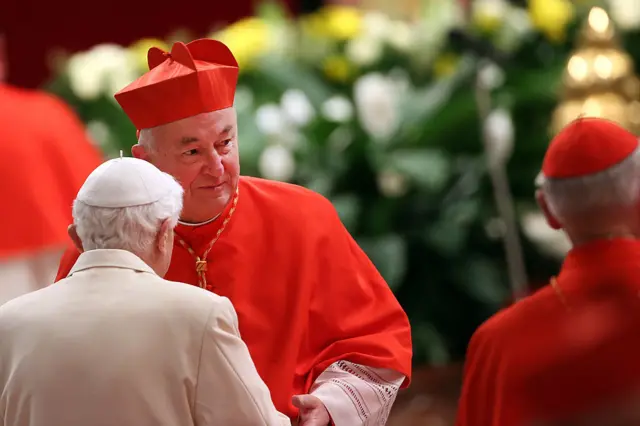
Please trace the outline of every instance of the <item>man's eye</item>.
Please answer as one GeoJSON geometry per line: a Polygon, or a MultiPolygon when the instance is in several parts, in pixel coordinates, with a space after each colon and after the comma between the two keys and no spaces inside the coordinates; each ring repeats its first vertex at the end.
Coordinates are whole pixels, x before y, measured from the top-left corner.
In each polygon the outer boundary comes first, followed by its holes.
{"type": "Polygon", "coordinates": [[[190,149],[192,150],[185,151],[183,154],[187,156],[192,156],[197,154],[198,152],[198,150],[196,149],[190,149]]]}
{"type": "Polygon", "coordinates": [[[227,140],[222,141],[221,145],[224,147],[228,146],[229,145],[230,145],[232,140],[231,139],[227,139],[227,140]]]}

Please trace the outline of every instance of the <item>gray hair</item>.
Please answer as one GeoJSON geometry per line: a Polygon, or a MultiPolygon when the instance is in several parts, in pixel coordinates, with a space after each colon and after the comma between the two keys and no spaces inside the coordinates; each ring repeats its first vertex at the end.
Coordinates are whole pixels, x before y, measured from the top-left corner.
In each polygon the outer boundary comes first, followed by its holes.
{"type": "Polygon", "coordinates": [[[171,178],[168,182],[168,194],[156,202],[146,205],[121,208],[108,208],[91,206],[77,200],[73,203],[73,216],[78,236],[82,242],[84,250],[105,249],[118,249],[130,251],[139,254],[148,253],[151,247],[163,221],[169,218],[171,230],[176,226],[183,206],[183,189],[175,179],[171,178]]]}
{"type": "Polygon", "coordinates": [[[631,206],[640,199],[640,149],[636,149],[629,157],[616,165],[599,173],[580,178],[552,179],[539,175],[535,182],[543,191],[551,211],[561,222],[567,215],[578,214],[605,208],[631,206]]]}
{"type": "Polygon", "coordinates": [[[155,148],[155,144],[153,143],[154,139],[152,133],[152,128],[146,128],[139,131],[138,144],[145,148],[146,151],[149,152],[153,151],[155,148]]]}

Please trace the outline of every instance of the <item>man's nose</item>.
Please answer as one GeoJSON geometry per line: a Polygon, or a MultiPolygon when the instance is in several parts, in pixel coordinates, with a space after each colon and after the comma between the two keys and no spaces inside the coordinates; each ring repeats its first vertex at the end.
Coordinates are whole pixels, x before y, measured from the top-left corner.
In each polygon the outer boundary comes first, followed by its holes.
{"type": "Polygon", "coordinates": [[[222,161],[222,157],[215,151],[211,151],[207,156],[207,160],[206,164],[209,172],[212,176],[218,177],[223,175],[224,171],[224,167],[222,161]]]}

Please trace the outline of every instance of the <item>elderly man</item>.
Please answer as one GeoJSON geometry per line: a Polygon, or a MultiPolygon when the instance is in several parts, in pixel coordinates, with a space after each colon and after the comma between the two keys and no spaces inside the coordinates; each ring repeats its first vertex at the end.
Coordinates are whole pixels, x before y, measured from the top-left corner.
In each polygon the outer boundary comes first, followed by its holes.
{"type": "Polygon", "coordinates": [[[169,268],[173,247],[173,229],[181,212],[183,190],[175,180],[146,161],[126,158],[107,161],[92,173],[80,190],[73,207],[74,224],[70,229],[71,236],[83,252],[66,279],[56,285],[13,299],[0,308],[0,426],[139,426],[290,425],[290,419],[276,411],[267,388],[257,373],[246,346],[239,337],[236,314],[229,300],[196,287],[161,279],[169,268]]]}
{"type": "Polygon", "coordinates": [[[54,280],[60,259],[68,242],[66,229],[71,219],[71,205],[78,190],[90,172],[102,162],[101,153],[88,139],[82,124],[67,105],[47,93],[17,88],[5,83],[6,67],[4,52],[3,36],[0,30],[0,158],[0,199],[5,200],[0,213],[0,305],[13,298],[48,285],[54,280]]]}
{"type": "MultiPolygon", "coordinates": [[[[212,40],[197,40],[188,44],[175,43],[170,53],[153,47],[148,54],[150,71],[115,95],[116,99],[139,130],[139,143],[132,148],[133,156],[149,161],[178,180],[185,190],[185,207],[176,230],[176,247],[167,278],[198,286],[230,298],[238,312],[241,332],[279,410],[294,418],[299,414],[302,426],[325,426],[332,421],[337,426],[384,425],[399,388],[409,384],[412,354],[410,328],[406,316],[384,280],[344,227],[330,202],[318,194],[294,185],[239,176],[237,124],[233,103],[238,73],[237,62],[225,44],[212,40]]],[[[66,252],[57,277],[64,278],[77,258],[77,251],[66,252]]]]}
{"type": "Polygon", "coordinates": [[[601,119],[581,118],[568,125],[551,142],[543,162],[541,187],[536,194],[537,200],[551,227],[565,231],[573,245],[557,278],[552,278],[550,285],[491,318],[476,331],[469,345],[457,422],[457,426],[517,426],[563,424],[595,424],[578,421],[608,418],[601,424],[614,425],[613,418],[628,420],[633,413],[625,408],[639,406],[637,396],[640,389],[640,344],[637,337],[640,326],[640,184],[640,151],[637,137],[611,122],[601,119]]]}

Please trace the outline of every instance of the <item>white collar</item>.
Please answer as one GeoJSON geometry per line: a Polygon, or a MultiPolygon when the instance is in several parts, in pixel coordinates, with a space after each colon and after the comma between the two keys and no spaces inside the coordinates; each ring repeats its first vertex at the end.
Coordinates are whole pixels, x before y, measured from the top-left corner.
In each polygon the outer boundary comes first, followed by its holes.
{"type": "Polygon", "coordinates": [[[196,227],[208,224],[216,220],[220,215],[217,215],[212,218],[206,221],[197,223],[184,222],[179,220],[178,223],[185,226],[196,227]]]}
{"type": "Polygon", "coordinates": [[[76,262],[69,273],[68,276],[83,270],[99,267],[110,267],[128,269],[156,274],[151,267],[136,255],[131,252],[125,250],[111,249],[97,249],[84,252],[80,255],[76,262]]]}

